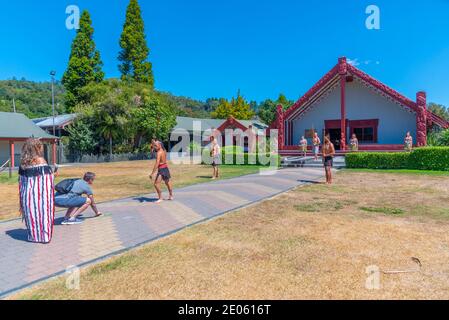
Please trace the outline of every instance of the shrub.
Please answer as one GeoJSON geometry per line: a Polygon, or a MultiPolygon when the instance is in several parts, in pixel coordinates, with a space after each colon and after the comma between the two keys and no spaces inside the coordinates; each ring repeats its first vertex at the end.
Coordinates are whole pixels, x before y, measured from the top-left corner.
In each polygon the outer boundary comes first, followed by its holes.
{"type": "Polygon", "coordinates": [[[445,130],[440,132],[438,136],[438,145],[441,146],[449,146],[449,129],[447,129],[445,130]]]}
{"type": "Polygon", "coordinates": [[[449,171],[449,147],[425,147],[421,148],[414,149],[410,155],[409,162],[409,169],[428,170],[449,171]]]}
{"type": "Polygon", "coordinates": [[[378,169],[406,169],[408,165],[410,153],[403,152],[397,153],[380,153],[363,152],[359,153],[350,153],[346,155],[346,168],[355,168],[378,169]]]}
{"type": "Polygon", "coordinates": [[[449,147],[425,147],[415,149],[410,153],[406,152],[390,153],[371,153],[367,152],[357,153],[351,153],[346,155],[346,164],[347,168],[385,169],[405,169],[426,170],[449,171],[449,147]]]}

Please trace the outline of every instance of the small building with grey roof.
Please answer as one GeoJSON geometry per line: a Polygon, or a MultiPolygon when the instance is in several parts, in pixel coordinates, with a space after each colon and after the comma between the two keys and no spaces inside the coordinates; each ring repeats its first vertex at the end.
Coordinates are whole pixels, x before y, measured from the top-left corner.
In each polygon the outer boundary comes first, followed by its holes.
{"type": "Polygon", "coordinates": [[[19,113],[0,112],[0,166],[9,160],[10,160],[13,167],[19,163],[20,159],[21,148],[22,148],[24,141],[31,137],[38,138],[42,140],[47,145],[46,148],[48,151],[48,145],[52,145],[52,156],[55,160],[57,138],[43,130],[23,114],[19,113]]]}

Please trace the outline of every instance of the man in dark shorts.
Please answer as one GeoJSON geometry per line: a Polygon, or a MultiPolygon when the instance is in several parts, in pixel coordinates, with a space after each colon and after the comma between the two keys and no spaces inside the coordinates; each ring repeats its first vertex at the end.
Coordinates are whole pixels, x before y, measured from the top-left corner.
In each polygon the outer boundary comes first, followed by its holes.
{"type": "Polygon", "coordinates": [[[63,194],[56,193],[55,198],[55,205],[58,207],[66,208],[68,209],[66,213],[64,221],[61,223],[64,225],[70,225],[82,223],[82,220],[76,218],[90,206],[95,213],[95,217],[101,216],[102,214],[97,208],[94,200],[93,193],[91,186],[95,179],[95,174],[91,172],[84,173],[84,178],[74,181],[73,185],[69,193],[63,194]],[[87,197],[82,196],[85,194],[87,197]]]}
{"type": "Polygon", "coordinates": [[[326,184],[332,184],[332,174],[333,158],[335,154],[335,148],[333,144],[330,140],[330,137],[326,135],[324,144],[322,150],[323,159],[326,177],[326,184]]]}
{"type": "Polygon", "coordinates": [[[154,182],[154,186],[158,195],[158,200],[154,203],[159,203],[163,201],[161,189],[160,184],[162,179],[166,185],[169,192],[169,196],[168,200],[174,200],[173,192],[170,179],[171,177],[169,169],[167,163],[167,157],[165,149],[160,141],[156,141],[154,144],[156,152],[156,161],[152,172],[150,177],[154,182]]]}

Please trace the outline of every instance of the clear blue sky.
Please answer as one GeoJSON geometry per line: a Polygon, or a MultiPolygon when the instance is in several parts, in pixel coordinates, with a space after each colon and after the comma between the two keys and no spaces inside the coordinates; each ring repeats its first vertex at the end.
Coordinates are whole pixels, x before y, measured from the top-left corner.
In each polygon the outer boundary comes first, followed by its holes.
{"type": "MultiPolygon", "coordinates": [[[[426,89],[430,100],[449,106],[449,0],[411,1],[401,0],[387,1],[341,0],[313,1],[285,0],[140,0],[157,89],[200,99],[211,97],[231,97],[239,89],[247,99],[260,101],[266,98],[276,98],[280,91],[295,100],[306,91],[327,71],[336,63],[338,57],[343,55],[360,63],[358,67],[413,99],[417,91],[426,89]],[[365,7],[374,3],[381,9],[381,31],[365,29],[365,7]]],[[[118,44],[128,0],[17,0],[3,1],[0,12],[2,46],[0,52],[0,80],[14,77],[42,81],[48,80],[50,69],[56,69],[59,79],[65,69],[75,31],[68,31],[65,26],[65,8],[72,3],[91,12],[97,46],[101,52],[107,77],[118,77],[117,63],[118,44]]]]}

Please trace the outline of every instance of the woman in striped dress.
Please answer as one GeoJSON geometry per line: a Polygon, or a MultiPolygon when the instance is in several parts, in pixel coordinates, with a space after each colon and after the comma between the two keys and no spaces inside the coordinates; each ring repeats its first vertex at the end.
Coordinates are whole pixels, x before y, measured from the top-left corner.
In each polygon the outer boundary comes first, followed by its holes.
{"type": "Polygon", "coordinates": [[[19,186],[20,208],[22,218],[25,222],[27,228],[29,241],[39,243],[49,243],[52,238],[55,208],[54,203],[54,176],[52,168],[49,166],[43,157],[44,146],[39,139],[30,138],[25,143],[22,149],[21,162],[19,170],[19,186]]]}

